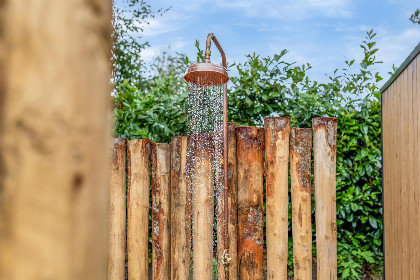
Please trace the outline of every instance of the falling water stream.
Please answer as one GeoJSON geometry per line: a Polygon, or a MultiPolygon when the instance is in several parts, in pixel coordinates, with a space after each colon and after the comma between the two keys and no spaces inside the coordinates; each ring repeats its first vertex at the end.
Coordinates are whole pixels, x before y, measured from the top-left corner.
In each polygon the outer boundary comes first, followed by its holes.
{"type": "MultiPolygon", "coordinates": [[[[223,83],[219,85],[213,86],[206,86],[194,84],[189,84],[188,111],[188,134],[191,136],[197,136],[207,132],[211,137],[212,141],[201,144],[195,141],[191,141],[191,145],[196,145],[187,150],[187,175],[189,178],[189,194],[192,212],[194,214],[194,207],[198,207],[194,200],[195,192],[200,192],[199,186],[196,182],[194,176],[202,176],[203,172],[206,172],[205,167],[205,162],[211,161],[214,193],[214,197],[209,197],[209,200],[214,201],[213,214],[217,219],[213,218],[213,244],[209,251],[213,252],[213,264],[214,264],[217,257],[217,227],[216,220],[221,221],[222,210],[223,208],[223,181],[221,176],[223,172],[222,168],[223,156],[223,83]],[[202,149],[209,151],[208,153],[193,152],[202,149]]],[[[194,216],[191,214],[192,232],[194,233],[194,227],[199,227],[198,222],[194,220],[194,216]]],[[[218,273],[214,270],[218,267],[213,265],[213,275],[218,273]]],[[[193,233],[192,240],[193,245],[195,237],[193,233]]],[[[190,266],[194,270],[194,263],[190,266]]],[[[223,244],[220,240],[219,245],[223,244]]]]}

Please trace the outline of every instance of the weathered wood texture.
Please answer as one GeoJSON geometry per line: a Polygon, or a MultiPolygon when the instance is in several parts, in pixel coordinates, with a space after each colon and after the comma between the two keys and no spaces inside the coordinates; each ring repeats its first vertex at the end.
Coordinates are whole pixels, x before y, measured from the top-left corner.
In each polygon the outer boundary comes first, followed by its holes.
{"type": "Polygon", "coordinates": [[[267,279],[287,279],[288,239],[288,170],[289,148],[290,118],[285,117],[264,118],[265,134],[265,162],[266,184],[266,228],[267,250],[267,279]]]}
{"type": "Polygon", "coordinates": [[[211,133],[204,133],[192,135],[189,140],[190,155],[193,155],[191,166],[191,172],[192,210],[192,229],[193,267],[193,279],[212,279],[213,245],[213,230],[214,208],[214,179],[212,162],[213,160],[213,137],[211,133]]]}
{"type": "Polygon", "coordinates": [[[109,228],[108,237],[108,280],[123,280],[125,276],[125,265],[126,233],[126,150],[127,144],[125,139],[115,138],[112,149],[111,179],[110,188],[109,228]]]}
{"type": "Polygon", "coordinates": [[[294,273],[294,279],[299,280],[312,280],[312,237],[311,214],[311,161],[312,139],[312,128],[292,128],[290,135],[290,163],[291,185],[292,207],[292,223],[293,245],[294,273]]]}
{"type": "Polygon", "coordinates": [[[128,187],[127,210],[127,242],[128,264],[128,280],[143,280],[148,273],[148,240],[149,218],[150,179],[150,173],[151,141],[147,139],[128,140],[127,150],[128,164],[128,187]]]}
{"type": "Polygon", "coordinates": [[[391,85],[382,94],[383,159],[384,223],[385,273],[385,279],[420,279],[420,166],[420,115],[419,111],[420,105],[420,55],[416,56],[407,66],[391,85]]]}
{"type": "Polygon", "coordinates": [[[170,280],[170,258],[171,254],[170,249],[170,181],[170,144],[153,143],[152,148],[152,243],[152,270],[153,280],[170,280]]]}
{"type": "Polygon", "coordinates": [[[314,169],[315,207],[316,229],[317,263],[317,279],[337,279],[337,242],[336,219],[336,145],[337,119],[324,117],[312,119],[313,131],[314,169]]]}
{"type": "Polygon", "coordinates": [[[263,263],[263,229],[264,225],[263,208],[263,161],[264,139],[264,129],[257,127],[236,127],[237,143],[237,161],[238,183],[238,272],[241,280],[245,280],[249,279],[256,280],[262,279],[263,263]]]}
{"type": "Polygon", "coordinates": [[[176,280],[185,280],[189,279],[190,265],[191,228],[191,216],[189,198],[189,193],[188,189],[189,185],[187,175],[187,153],[188,137],[172,137],[171,144],[171,265],[171,279],[176,280]]]}
{"type": "MultiPolygon", "coordinates": [[[[238,265],[237,258],[237,172],[236,149],[236,134],[235,130],[237,125],[234,123],[228,123],[228,185],[229,189],[228,194],[228,204],[229,218],[228,222],[229,244],[229,255],[231,259],[228,267],[229,271],[229,279],[237,279],[238,277],[237,269],[238,265]]],[[[220,261],[224,251],[223,240],[224,233],[222,225],[217,227],[218,261],[218,280],[225,280],[225,268],[221,261],[220,261]]],[[[223,215],[224,217],[223,207],[217,209],[218,215],[217,225],[224,223],[223,215]]],[[[220,191],[218,201],[220,201],[223,197],[220,191]]],[[[223,163],[221,169],[223,171],[223,163]]]]}
{"type": "Polygon", "coordinates": [[[111,22],[112,10],[111,1],[70,1],[29,0],[25,1],[0,1],[0,177],[0,279],[14,280],[51,279],[69,280],[78,279],[107,279],[107,244],[110,156],[111,132],[110,84],[111,22]]]}

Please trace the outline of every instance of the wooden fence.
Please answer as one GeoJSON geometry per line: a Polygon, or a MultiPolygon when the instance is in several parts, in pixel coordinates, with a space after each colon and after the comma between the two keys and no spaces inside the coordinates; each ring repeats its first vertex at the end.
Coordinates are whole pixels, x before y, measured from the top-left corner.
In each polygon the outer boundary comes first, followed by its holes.
{"type": "MultiPolygon", "coordinates": [[[[336,202],[336,134],[337,120],[333,118],[314,118],[312,128],[290,128],[290,119],[286,117],[274,117],[264,119],[264,127],[238,127],[231,122],[228,126],[229,159],[228,163],[230,255],[229,279],[263,279],[263,273],[270,279],[287,279],[289,186],[288,172],[290,164],[294,275],[295,279],[312,279],[312,239],[311,194],[315,195],[315,210],[317,261],[317,279],[337,279],[336,202]],[[311,153],[313,147],[314,186],[311,188],[311,153]],[[264,259],[264,225],[266,229],[266,273],[263,267],[264,259]],[[266,206],[265,213],[263,207],[264,177],[266,185],[266,206]]],[[[149,274],[148,251],[149,227],[152,235],[152,279],[211,279],[213,256],[213,200],[207,198],[213,195],[213,175],[210,162],[201,163],[199,176],[187,176],[188,154],[210,152],[204,148],[199,149],[200,143],[211,142],[211,135],[205,134],[195,138],[173,137],[171,144],[158,144],[146,139],[138,140],[114,139],[111,186],[108,275],[110,280],[123,280],[126,274],[126,256],[128,265],[128,280],[147,279],[149,274]],[[188,192],[189,178],[194,178],[196,186],[200,186],[200,192],[188,192]],[[152,213],[152,224],[149,224],[149,206],[152,213]],[[191,216],[199,226],[192,227],[191,216]],[[192,209],[189,202],[193,199],[196,206],[192,209]]],[[[224,265],[218,263],[218,279],[224,279],[224,265]]],[[[224,248],[218,247],[217,254],[219,260],[224,248]]],[[[219,228],[216,236],[223,236],[219,228]]]]}

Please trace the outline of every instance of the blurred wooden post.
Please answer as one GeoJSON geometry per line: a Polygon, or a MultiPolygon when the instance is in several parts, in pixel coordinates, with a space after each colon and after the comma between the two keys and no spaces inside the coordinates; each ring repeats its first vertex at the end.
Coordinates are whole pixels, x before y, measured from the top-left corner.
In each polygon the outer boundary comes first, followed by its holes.
{"type": "Polygon", "coordinates": [[[115,138],[112,150],[112,163],[110,191],[109,229],[108,238],[108,280],[123,280],[125,276],[125,256],[126,234],[126,150],[127,144],[125,139],[115,138]]]}
{"type": "Polygon", "coordinates": [[[312,137],[312,128],[291,128],[290,141],[290,162],[291,184],[292,208],[292,222],[293,244],[294,272],[294,279],[299,280],[312,280],[312,237],[311,214],[311,159],[312,137]]]}
{"type": "Polygon", "coordinates": [[[336,221],[336,145],[337,119],[324,117],[325,118],[315,118],[312,120],[313,130],[314,154],[314,177],[315,199],[316,229],[317,263],[317,279],[337,279],[337,244],[336,221]]]}
{"type": "Polygon", "coordinates": [[[170,280],[170,194],[170,144],[154,143],[152,147],[152,231],[152,239],[153,243],[152,258],[152,262],[153,280],[170,280]]]}
{"type": "MultiPolygon", "coordinates": [[[[229,266],[229,279],[238,279],[237,246],[237,174],[236,151],[236,123],[228,123],[228,176],[229,194],[228,199],[229,219],[228,223],[229,243],[229,255],[231,259],[229,266]]],[[[224,233],[223,229],[224,215],[222,203],[218,203],[218,207],[217,211],[218,215],[217,225],[218,263],[218,280],[225,280],[225,275],[224,273],[225,267],[220,261],[224,252],[223,239],[224,233]]],[[[222,190],[215,195],[218,195],[217,201],[223,201],[222,190]]],[[[219,170],[223,170],[223,158],[221,157],[222,164],[219,170]]],[[[223,180],[222,176],[216,176],[216,178],[223,180]]]]}
{"type": "Polygon", "coordinates": [[[145,278],[148,274],[148,240],[149,218],[149,201],[150,179],[150,159],[151,141],[147,139],[128,140],[127,150],[128,162],[128,179],[127,218],[127,240],[128,262],[128,280],[140,280],[145,278]]]}
{"type": "Polygon", "coordinates": [[[238,257],[239,275],[241,280],[257,280],[262,279],[263,265],[263,229],[264,225],[263,208],[263,161],[264,139],[264,129],[259,127],[236,127],[237,147],[237,161],[238,183],[238,257]]]}
{"type": "Polygon", "coordinates": [[[287,279],[288,241],[288,167],[289,145],[290,118],[286,117],[264,118],[265,130],[265,161],[266,183],[266,215],[267,260],[267,279],[287,279]]]}
{"type": "Polygon", "coordinates": [[[191,168],[193,215],[192,227],[193,245],[193,279],[212,279],[213,247],[213,230],[214,208],[214,179],[212,162],[213,160],[213,135],[210,133],[205,133],[201,134],[195,134],[190,137],[189,145],[191,144],[191,150],[193,157],[192,168],[191,168]]]}
{"type": "Polygon", "coordinates": [[[171,258],[170,262],[171,268],[171,279],[176,280],[189,280],[190,264],[191,229],[191,217],[188,186],[189,187],[187,175],[187,149],[188,137],[172,137],[171,144],[171,177],[170,181],[171,185],[171,258]]]}
{"type": "Polygon", "coordinates": [[[23,1],[0,1],[0,177],[0,279],[15,280],[54,279],[67,280],[80,279],[107,279],[107,251],[110,154],[109,149],[111,143],[110,70],[112,4],[110,0],[98,1],[69,1],[27,0],[23,1]]]}

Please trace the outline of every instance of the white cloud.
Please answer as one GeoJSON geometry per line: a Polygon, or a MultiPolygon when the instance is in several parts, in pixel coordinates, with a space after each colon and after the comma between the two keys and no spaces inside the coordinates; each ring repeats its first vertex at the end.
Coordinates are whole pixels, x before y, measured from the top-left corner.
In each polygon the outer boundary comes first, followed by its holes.
{"type": "Polygon", "coordinates": [[[390,67],[393,64],[398,67],[405,59],[417,45],[420,41],[420,29],[415,27],[406,29],[402,32],[387,32],[385,29],[382,34],[378,32],[378,46],[379,50],[378,54],[378,58],[384,62],[384,64],[390,67]]]}
{"type": "Polygon", "coordinates": [[[151,62],[159,53],[159,48],[151,47],[149,47],[145,49],[141,52],[141,58],[146,62],[151,62]]]}
{"type": "Polygon", "coordinates": [[[163,17],[157,17],[159,18],[155,18],[148,20],[149,24],[145,24],[142,26],[143,30],[142,35],[147,36],[151,36],[160,34],[174,31],[178,29],[175,25],[171,24],[169,24],[168,20],[163,17]]]}
{"type": "MultiPolygon", "coordinates": [[[[244,16],[262,18],[275,18],[287,20],[298,20],[316,17],[331,17],[335,18],[350,17],[352,14],[352,0],[198,0],[192,1],[182,0],[178,0],[176,4],[176,10],[183,12],[186,14],[190,13],[199,12],[214,8],[242,12],[244,16]]],[[[161,0],[161,5],[171,6],[173,2],[169,0],[161,0]]]]}
{"type": "MultiPolygon", "coordinates": [[[[375,70],[379,72],[384,79],[383,82],[386,82],[389,77],[388,72],[392,71],[392,64],[398,68],[420,41],[420,28],[412,27],[401,30],[390,30],[383,27],[376,27],[372,29],[378,34],[373,40],[378,43],[374,47],[379,49],[376,55],[378,61],[382,61],[382,64],[377,64],[375,70]]],[[[349,59],[357,59],[359,62],[363,57],[363,51],[359,46],[362,40],[361,36],[353,36],[348,38],[346,45],[347,49],[346,53],[348,53],[350,57],[345,57],[349,59]]]]}
{"type": "Polygon", "coordinates": [[[141,58],[146,62],[150,62],[160,54],[161,54],[163,50],[166,50],[170,52],[179,51],[183,49],[187,44],[182,38],[177,38],[170,43],[170,45],[164,45],[152,46],[145,49],[141,52],[141,58]]]}
{"type": "Polygon", "coordinates": [[[239,0],[227,1],[219,0],[214,3],[220,7],[225,9],[242,10],[246,16],[253,17],[268,17],[289,20],[298,20],[310,18],[317,16],[332,17],[336,17],[340,18],[345,17],[349,17],[352,15],[351,8],[351,4],[350,0],[301,0],[289,1],[263,0],[239,0]]]}

